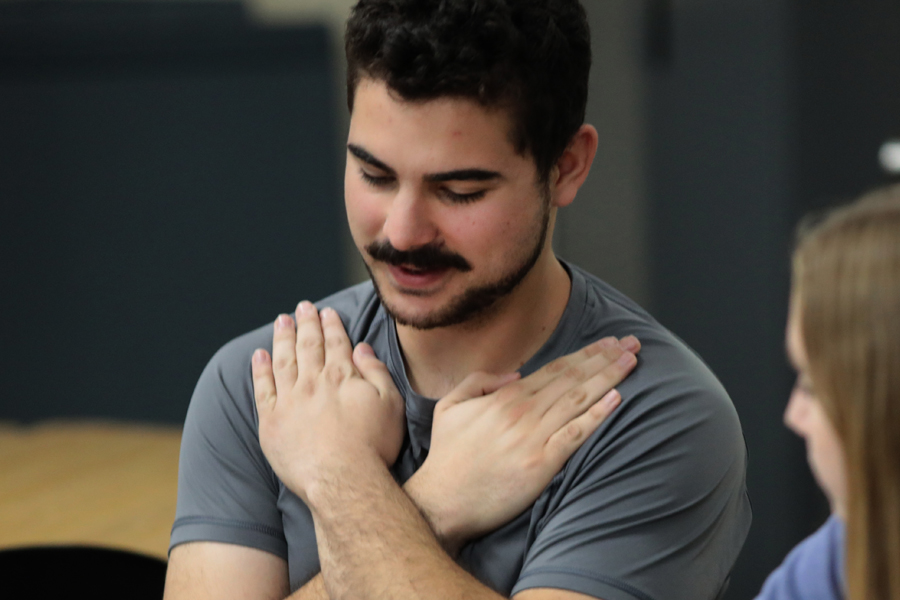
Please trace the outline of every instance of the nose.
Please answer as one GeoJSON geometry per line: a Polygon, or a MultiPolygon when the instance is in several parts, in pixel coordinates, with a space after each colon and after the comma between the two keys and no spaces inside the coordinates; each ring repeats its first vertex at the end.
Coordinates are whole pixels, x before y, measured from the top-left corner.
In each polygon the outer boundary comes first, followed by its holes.
{"type": "Polygon", "coordinates": [[[802,392],[795,388],[791,393],[790,397],[783,416],[783,420],[786,426],[799,436],[804,436],[808,400],[802,397],[802,392]]]}
{"type": "Polygon", "coordinates": [[[390,242],[393,247],[399,250],[407,250],[425,245],[436,240],[438,230],[433,221],[430,209],[425,198],[419,193],[411,189],[401,189],[391,202],[383,226],[383,233],[390,242]]]}

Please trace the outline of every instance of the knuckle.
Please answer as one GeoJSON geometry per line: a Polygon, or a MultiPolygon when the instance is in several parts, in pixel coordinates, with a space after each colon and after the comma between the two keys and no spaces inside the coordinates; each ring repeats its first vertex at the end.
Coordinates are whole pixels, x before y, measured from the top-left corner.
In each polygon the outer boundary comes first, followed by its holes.
{"type": "Polygon", "coordinates": [[[611,341],[615,338],[609,337],[605,337],[597,341],[597,343],[592,344],[585,349],[585,352],[588,357],[592,357],[603,352],[605,348],[611,347],[611,341]]]}
{"type": "Polygon", "coordinates": [[[296,369],[296,357],[292,354],[286,356],[278,356],[273,363],[273,368],[278,371],[283,371],[289,369],[296,369]]]}
{"type": "Polygon", "coordinates": [[[297,341],[300,348],[304,350],[314,350],[320,347],[321,343],[317,337],[313,336],[303,336],[297,341]]]}
{"type": "Polygon", "coordinates": [[[587,398],[587,391],[583,387],[579,386],[568,391],[565,396],[565,399],[571,403],[577,406],[583,403],[587,398]]]}
{"type": "Polygon", "coordinates": [[[562,430],[563,439],[569,442],[575,442],[579,441],[582,435],[582,430],[576,422],[569,422],[562,430]]]}
{"type": "Polygon", "coordinates": [[[573,365],[565,369],[564,376],[577,381],[581,381],[585,376],[584,370],[581,367],[573,365]]]}
{"type": "Polygon", "coordinates": [[[533,402],[529,400],[524,400],[519,402],[511,403],[506,410],[504,416],[507,427],[511,428],[517,425],[532,409],[533,402]]]}
{"type": "Polygon", "coordinates": [[[257,403],[263,403],[267,400],[269,396],[269,392],[261,386],[255,385],[254,388],[254,398],[257,403]]]}
{"type": "Polygon", "coordinates": [[[335,364],[327,364],[323,370],[323,376],[327,382],[333,385],[338,385],[346,379],[347,371],[343,365],[335,364]]]}
{"type": "Polygon", "coordinates": [[[330,336],[325,339],[325,345],[326,349],[336,349],[341,347],[345,345],[345,341],[339,336],[330,336]]]}
{"type": "Polygon", "coordinates": [[[309,377],[302,377],[297,383],[298,386],[301,393],[306,396],[312,396],[315,394],[317,387],[315,378],[309,377]]]}
{"type": "Polygon", "coordinates": [[[602,353],[608,360],[613,361],[619,357],[622,353],[621,347],[617,344],[611,344],[602,348],[602,353]]]}
{"type": "Polygon", "coordinates": [[[544,368],[548,374],[557,374],[565,371],[568,366],[568,362],[565,358],[561,358],[548,363],[544,368]]]}

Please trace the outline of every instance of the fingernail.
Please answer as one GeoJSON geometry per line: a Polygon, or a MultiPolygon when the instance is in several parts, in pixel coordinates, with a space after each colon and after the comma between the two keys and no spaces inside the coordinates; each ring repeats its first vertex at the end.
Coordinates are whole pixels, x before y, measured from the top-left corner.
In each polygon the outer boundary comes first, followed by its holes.
{"type": "Polygon", "coordinates": [[[276,320],[276,327],[279,329],[283,329],[287,327],[290,323],[290,317],[285,314],[280,314],[276,320]]]}
{"type": "Polygon", "coordinates": [[[373,349],[367,343],[361,343],[356,346],[356,351],[361,355],[367,357],[375,356],[373,349]]]}
{"type": "Polygon", "coordinates": [[[614,389],[608,392],[597,402],[589,409],[595,416],[600,417],[604,416],[609,411],[617,407],[621,400],[621,395],[614,389]]]}
{"type": "Polygon", "coordinates": [[[298,310],[301,314],[306,315],[312,314],[314,310],[314,307],[312,303],[304,300],[298,304],[298,310]]]}
{"type": "Polygon", "coordinates": [[[636,363],[636,359],[635,355],[630,352],[626,351],[617,359],[617,363],[621,366],[625,367],[629,367],[636,363]]]}
{"type": "Polygon", "coordinates": [[[501,376],[501,380],[507,383],[520,379],[521,375],[518,371],[513,371],[515,372],[508,373],[501,376]]]}
{"type": "Polygon", "coordinates": [[[617,405],[621,400],[621,396],[617,390],[613,389],[608,392],[601,400],[607,407],[613,407],[617,405]]]}
{"type": "Polygon", "coordinates": [[[629,335],[624,338],[619,342],[622,348],[629,351],[633,353],[638,350],[640,346],[639,342],[635,336],[629,335]]]}
{"type": "Polygon", "coordinates": [[[320,312],[320,317],[326,318],[331,318],[336,315],[336,313],[333,309],[329,307],[324,307],[320,312]]]}
{"type": "Polygon", "coordinates": [[[252,357],[252,362],[258,365],[265,364],[267,356],[263,349],[257,349],[254,353],[252,357]]]}
{"type": "Polygon", "coordinates": [[[617,340],[614,338],[608,337],[600,340],[599,343],[602,347],[607,348],[611,348],[617,344],[617,340]]]}

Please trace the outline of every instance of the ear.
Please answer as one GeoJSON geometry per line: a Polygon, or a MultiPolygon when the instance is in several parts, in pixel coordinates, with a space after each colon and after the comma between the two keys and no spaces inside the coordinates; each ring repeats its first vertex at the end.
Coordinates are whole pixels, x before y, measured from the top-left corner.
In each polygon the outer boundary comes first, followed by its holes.
{"type": "Polygon", "coordinates": [[[550,173],[550,184],[553,201],[553,206],[560,207],[566,206],[574,200],[578,190],[585,180],[590,170],[598,145],[598,133],[592,125],[583,124],[574,135],[563,153],[550,173]]]}

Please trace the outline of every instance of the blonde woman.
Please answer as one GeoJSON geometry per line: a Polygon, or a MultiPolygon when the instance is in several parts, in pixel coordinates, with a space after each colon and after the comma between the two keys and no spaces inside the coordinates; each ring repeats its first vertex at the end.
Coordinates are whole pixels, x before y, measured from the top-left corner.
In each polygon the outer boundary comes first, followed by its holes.
{"type": "Polygon", "coordinates": [[[785,424],[805,440],[811,469],[830,502],[833,514],[823,527],[795,548],[766,582],[758,600],[809,599],[900,600],[900,185],[870,193],[852,204],[831,213],[826,219],[802,234],[793,262],[793,280],[787,336],[788,354],[798,376],[785,413],[785,424]]]}

